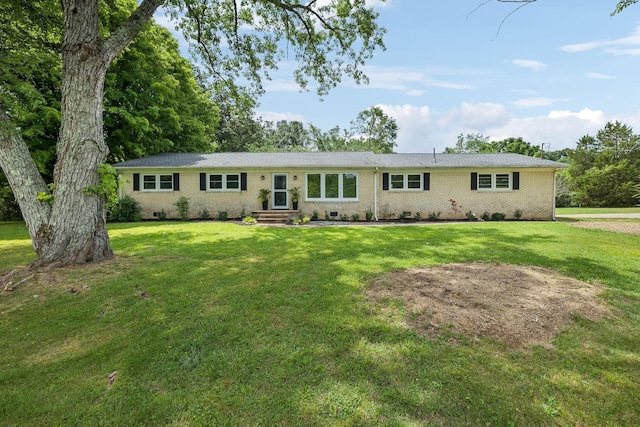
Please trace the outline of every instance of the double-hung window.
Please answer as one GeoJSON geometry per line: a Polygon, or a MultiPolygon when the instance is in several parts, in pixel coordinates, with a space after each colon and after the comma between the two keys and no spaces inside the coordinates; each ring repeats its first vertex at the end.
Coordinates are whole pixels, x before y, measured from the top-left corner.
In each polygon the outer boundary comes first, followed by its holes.
{"type": "Polygon", "coordinates": [[[511,180],[511,174],[507,173],[478,173],[478,190],[510,190],[512,185],[511,180]]]}
{"type": "Polygon", "coordinates": [[[174,187],[174,178],[172,174],[156,174],[152,175],[142,175],[142,191],[173,191],[174,187]]]}
{"type": "Polygon", "coordinates": [[[421,190],[423,187],[422,181],[423,177],[422,174],[390,174],[390,186],[391,190],[421,190]]]}
{"type": "Polygon", "coordinates": [[[209,190],[218,191],[236,191],[240,190],[240,174],[209,174],[208,187],[209,190]]]}
{"type": "Polygon", "coordinates": [[[354,201],[358,199],[358,173],[311,173],[306,175],[306,200],[349,200],[354,201]]]}

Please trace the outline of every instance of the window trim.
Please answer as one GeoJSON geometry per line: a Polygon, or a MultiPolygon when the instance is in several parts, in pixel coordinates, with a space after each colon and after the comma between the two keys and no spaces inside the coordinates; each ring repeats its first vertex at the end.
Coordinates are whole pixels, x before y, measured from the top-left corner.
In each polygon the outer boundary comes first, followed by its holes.
{"type": "Polygon", "coordinates": [[[219,173],[211,172],[206,174],[206,192],[241,192],[242,188],[242,174],[239,172],[219,173]],[[211,176],[219,174],[222,178],[222,188],[211,188],[211,176]],[[228,188],[228,176],[237,176],[237,188],[228,188]]]}
{"type": "Polygon", "coordinates": [[[140,187],[140,191],[145,192],[173,192],[175,185],[175,178],[173,173],[158,173],[156,174],[140,174],[140,181],[139,183],[140,187]],[[161,188],[160,183],[161,185],[160,176],[168,176],[172,179],[170,180],[171,188],[161,188]],[[145,188],[145,177],[154,177],[154,182],[155,188],[151,189],[145,188]]]}
{"type": "Polygon", "coordinates": [[[359,202],[359,192],[360,178],[358,172],[332,171],[325,171],[323,172],[309,172],[305,173],[305,201],[312,202],[359,202]],[[338,175],[338,198],[326,198],[326,175],[335,175],[338,175]],[[344,198],[344,175],[354,175],[356,179],[355,197],[344,198]],[[309,197],[309,175],[320,175],[320,198],[315,198],[309,197]]]}
{"type": "Polygon", "coordinates": [[[424,173],[417,172],[413,172],[395,173],[389,172],[389,191],[397,191],[401,192],[410,191],[424,191],[424,173]],[[419,178],[419,186],[415,188],[408,188],[409,179],[409,175],[417,175],[419,178]],[[403,188],[393,188],[393,176],[399,176],[403,176],[403,188]]]}
{"type": "Polygon", "coordinates": [[[511,172],[478,172],[476,179],[476,187],[477,191],[482,192],[508,192],[514,190],[513,186],[514,182],[513,173],[511,172]],[[508,187],[497,187],[497,176],[506,176],[508,180],[508,187]],[[491,187],[480,187],[480,181],[482,176],[486,176],[489,175],[491,179],[491,187]]]}

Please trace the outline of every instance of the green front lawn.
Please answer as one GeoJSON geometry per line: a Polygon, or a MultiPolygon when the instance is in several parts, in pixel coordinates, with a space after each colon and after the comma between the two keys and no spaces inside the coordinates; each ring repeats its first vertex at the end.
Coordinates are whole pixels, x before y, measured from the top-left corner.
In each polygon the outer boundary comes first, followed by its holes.
{"type": "MultiPolygon", "coordinates": [[[[0,425],[61,425],[231,425],[294,425],[305,426],[346,425],[640,425],[640,236],[577,228],[561,222],[501,222],[375,227],[305,227],[267,228],[216,222],[111,224],[112,245],[119,258],[100,265],[46,272],[8,292],[0,292],[0,425]],[[596,323],[580,318],[555,340],[555,349],[510,350],[501,342],[423,338],[397,321],[402,305],[384,311],[368,302],[364,293],[367,283],[382,272],[419,266],[471,261],[488,261],[543,266],[588,282],[601,282],[610,288],[602,298],[614,311],[613,317],[596,323]],[[117,371],[110,387],[108,376],[117,371]]],[[[7,271],[35,259],[23,224],[0,224],[0,271],[7,271]]]]}
{"type": "Polygon", "coordinates": [[[616,208],[586,208],[570,207],[568,208],[556,208],[556,214],[560,215],[579,214],[603,214],[626,213],[640,213],[640,207],[616,208]]]}

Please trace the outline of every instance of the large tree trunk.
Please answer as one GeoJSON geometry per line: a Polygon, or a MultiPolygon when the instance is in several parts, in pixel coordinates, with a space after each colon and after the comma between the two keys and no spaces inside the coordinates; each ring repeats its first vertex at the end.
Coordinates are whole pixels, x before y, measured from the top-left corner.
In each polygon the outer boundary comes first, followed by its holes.
{"type": "Polygon", "coordinates": [[[104,80],[108,66],[135,36],[160,5],[163,0],[144,0],[126,22],[107,41],[99,37],[98,0],[61,0],[64,17],[64,38],[62,46],[63,72],[61,113],[62,121],[57,149],[57,159],[54,176],[53,204],[37,200],[38,193],[48,190],[29,153],[28,148],[5,112],[0,109],[0,164],[19,203],[38,257],[37,265],[54,264],[62,265],[101,261],[113,257],[107,232],[104,197],[88,189],[99,184],[98,166],[105,160],[108,150],[103,137],[103,92],[104,80]]]}
{"type": "Polygon", "coordinates": [[[104,80],[109,63],[103,52],[98,30],[98,2],[89,0],[66,0],[62,2],[64,17],[64,37],[62,47],[63,67],[61,101],[61,126],[57,148],[57,160],[54,172],[53,206],[47,229],[39,233],[36,238],[42,247],[39,262],[45,264],[53,263],[64,264],[96,262],[113,257],[106,228],[106,221],[103,196],[87,190],[89,186],[99,185],[98,165],[105,160],[108,150],[103,137],[103,92],[104,80]]]}

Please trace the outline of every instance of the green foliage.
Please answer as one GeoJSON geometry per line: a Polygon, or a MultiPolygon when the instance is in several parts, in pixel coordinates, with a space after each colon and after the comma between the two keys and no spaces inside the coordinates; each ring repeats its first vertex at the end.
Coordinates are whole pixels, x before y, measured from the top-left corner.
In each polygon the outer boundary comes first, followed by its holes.
{"type": "Polygon", "coordinates": [[[353,213],[351,217],[351,221],[356,222],[360,221],[360,215],[357,213],[353,213]]]}
{"type": "Polygon", "coordinates": [[[245,223],[250,224],[254,224],[257,222],[256,218],[255,218],[251,216],[246,216],[242,218],[242,222],[245,223]]]}
{"type": "Polygon", "coordinates": [[[118,189],[121,183],[121,178],[113,166],[103,163],[98,166],[99,180],[99,184],[94,186],[87,186],[82,190],[87,194],[97,194],[105,197],[106,207],[107,212],[113,212],[118,204],[118,189]]]}
{"type": "Polygon", "coordinates": [[[487,211],[486,211],[481,215],[481,219],[484,221],[489,221],[491,217],[491,214],[487,211]]]}
{"type": "Polygon", "coordinates": [[[619,13],[623,10],[629,6],[634,4],[638,2],[638,0],[620,0],[615,9],[611,14],[612,15],[619,13]]]}
{"type": "Polygon", "coordinates": [[[506,217],[507,216],[503,213],[495,212],[496,213],[492,213],[490,217],[491,221],[503,221],[506,217]]]}
{"type": "Polygon", "coordinates": [[[259,194],[258,198],[260,202],[267,202],[271,193],[271,190],[266,188],[263,188],[259,190],[259,194]]]}
{"type": "Polygon", "coordinates": [[[515,213],[513,215],[516,220],[520,220],[523,216],[523,214],[522,210],[518,209],[517,210],[513,212],[515,213]]]}
{"type": "Polygon", "coordinates": [[[469,221],[474,221],[477,219],[475,214],[473,211],[469,210],[465,215],[466,219],[469,221]]]}
{"type": "Polygon", "coordinates": [[[125,222],[131,222],[140,221],[141,217],[142,209],[140,203],[132,197],[127,195],[120,199],[115,209],[112,213],[112,218],[118,221],[125,222]]]}
{"type": "Polygon", "coordinates": [[[312,213],[311,220],[314,221],[318,221],[319,219],[319,214],[317,210],[314,210],[312,213]]]}
{"type": "Polygon", "coordinates": [[[158,213],[157,218],[162,221],[167,219],[167,214],[165,210],[163,209],[159,212],[158,213]]]}
{"type": "Polygon", "coordinates": [[[36,196],[36,200],[45,203],[52,205],[54,199],[53,192],[55,188],[55,184],[51,183],[47,185],[49,191],[45,192],[39,192],[36,196]]]}
{"type": "Polygon", "coordinates": [[[204,209],[199,212],[199,215],[202,220],[206,220],[210,218],[210,215],[207,209],[204,209]]]}
{"type": "Polygon", "coordinates": [[[455,147],[451,148],[447,147],[444,153],[515,153],[530,156],[539,157],[541,153],[540,148],[528,142],[524,141],[521,137],[515,138],[511,137],[503,140],[489,142],[489,137],[483,135],[479,134],[466,134],[468,135],[459,134],[455,147]]]}
{"type": "Polygon", "coordinates": [[[301,196],[301,188],[299,187],[291,187],[293,188],[289,189],[289,192],[291,196],[291,201],[295,203],[295,202],[299,202],[299,200],[301,196]]]}
{"type": "Polygon", "coordinates": [[[304,223],[307,223],[311,221],[311,218],[310,217],[305,215],[302,219],[303,224],[304,223]]]}
{"type": "Polygon", "coordinates": [[[173,205],[177,207],[178,213],[178,218],[181,220],[185,221],[189,219],[189,205],[190,203],[188,198],[183,196],[178,199],[178,201],[173,205]]]}
{"type": "Polygon", "coordinates": [[[416,221],[420,221],[422,220],[422,216],[420,212],[416,212],[414,215],[413,219],[416,221]]]}
{"type": "Polygon", "coordinates": [[[7,182],[4,182],[4,176],[0,173],[0,221],[18,221],[22,219],[22,216],[20,208],[7,182]]]}
{"type": "Polygon", "coordinates": [[[440,218],[441,212],[439,211],[435,211],[437,212],[430,212],[427,217],[427,220],[430,221],[438,221],[440,218]]]}
{"type": "Polygon", "coordinates": [[[353,146],[354,151],[372,151],[375,153],[393,153],[396,146],[396,142],[398,127],[395,119],[385,114],[380,107],[372,107],[359,113],[355,120],[351,122],[351,132],[353,136],[349,144],[353,146]]]}
{"type": "Polygon", "coordinates": [[[228,219],[228,212],[226,211],[218,211],[217,218],[220,221],[227,221],[228,219]]]}
{"type": "Polygon", "coordinates": [[[633,189],[640,175],[640,136],[633,133],[633,128],[616,121],[607,123],[603,129],[599,130],[595,137],[587,135],[581,138],[577,143],[577,147],[571,154],[571,165],[567,172],[571,178],[571,188],[573,192],[573,202],[584,206],[605,207],[614,207],[633,206],[635,202],[633,189]]]}
{"type": "Polygon", "coordinates": [[[365,212],[365,217],[366,221],[370,221],[372,220],[374,215],[372,210],[371,209],[367,209],[365,212]]]}
{"type": "Polygon", "coordinates": [[[341,214],[339,215],[340,221],[346,222],[348,218],[347,214],[341,214]]]}

